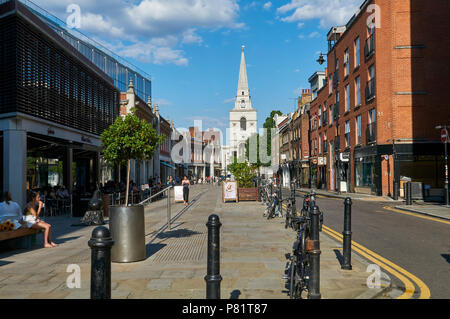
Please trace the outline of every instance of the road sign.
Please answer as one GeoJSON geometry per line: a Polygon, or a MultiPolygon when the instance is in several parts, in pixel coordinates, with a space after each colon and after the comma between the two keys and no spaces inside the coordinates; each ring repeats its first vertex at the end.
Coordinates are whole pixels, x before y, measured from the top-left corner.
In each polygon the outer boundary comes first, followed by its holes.
{"type": "Polygon", "coordinates": [[[446,129],[445,128],[441,130],[441,141],[444,143],[448,142],[447,141],[448,133],[446,129]]]}

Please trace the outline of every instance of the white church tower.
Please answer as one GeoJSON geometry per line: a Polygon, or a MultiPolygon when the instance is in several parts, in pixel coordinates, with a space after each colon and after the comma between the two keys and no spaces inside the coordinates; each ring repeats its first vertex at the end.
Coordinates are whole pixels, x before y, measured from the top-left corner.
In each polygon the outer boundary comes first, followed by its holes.
{"type": "Polygon", "coordinates": [[[250,95],[248,83],[244,51],[244,46],[242,46],[241,60],[237,92],[234,108],[230,112],[230,143],[229,154],[232,160],[234,156],[242,156],[245,152],[245,143],[248,137],[257,131],[257,110],[253,108],[250,95]]]}

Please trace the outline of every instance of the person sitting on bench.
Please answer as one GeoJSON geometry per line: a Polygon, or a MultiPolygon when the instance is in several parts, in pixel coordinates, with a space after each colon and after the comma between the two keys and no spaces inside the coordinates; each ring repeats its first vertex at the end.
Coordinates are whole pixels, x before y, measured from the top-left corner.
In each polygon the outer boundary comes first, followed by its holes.
{"type": "Polygon", "coordinates": [[[50,248],[58,246],[58,245],[51,241],[51,225],[39,219],[39,215],[41,211],[43,204],[40,200],[40,196],[38,192],[32,191],[29,195],[29,199],[27,204],[24,210],[23,219],[25,222],[27,227],[40,230],[44,230],[44,248],[50,248]]]}

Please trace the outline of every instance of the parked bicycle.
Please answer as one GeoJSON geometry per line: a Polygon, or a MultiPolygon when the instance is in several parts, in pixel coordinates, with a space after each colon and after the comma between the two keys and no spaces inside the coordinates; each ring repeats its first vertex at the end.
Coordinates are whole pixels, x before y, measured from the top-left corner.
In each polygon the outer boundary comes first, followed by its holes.
{"type": "MultiPolygon", "coordinates": [[[[292,254],[286,254],[286,258],[288,259],[287,274],[283,278],[289,282],[289,295],[291,299],[299,299],[304,291],[308,290],[310,271],[310,260],[308,252],[309,248],[308,243],[310,237],[311,227],[311,219],[313,207],[316,206],[315,201],[315,194],[313,190],[311,193],[305,195],[303,199],[303,204],[300,216],[297,216],[295,210],[295,206],[288,202],[288,208],[286,214],[286,222],[285,227],[292,227],[297,233],[296,241],[294,242],[292,254]]],[[[323,213],[320,211],[320,221],[319,230],[322,230],[323,218],[323,213]]],[[[292,197],[288,199],[292,201],[292,197]]]]}

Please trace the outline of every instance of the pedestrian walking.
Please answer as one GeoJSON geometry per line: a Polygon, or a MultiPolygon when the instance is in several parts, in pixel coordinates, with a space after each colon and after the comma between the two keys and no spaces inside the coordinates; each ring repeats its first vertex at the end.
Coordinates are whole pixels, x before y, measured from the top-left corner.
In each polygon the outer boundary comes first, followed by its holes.
{"type": "Polygon", "coordinates": [[[185,206],[187,206],[189,202],[189,190],[190,182],[186,175],[184,178],[182,182],[183,190],[183,198],[185,206]]]}

